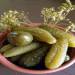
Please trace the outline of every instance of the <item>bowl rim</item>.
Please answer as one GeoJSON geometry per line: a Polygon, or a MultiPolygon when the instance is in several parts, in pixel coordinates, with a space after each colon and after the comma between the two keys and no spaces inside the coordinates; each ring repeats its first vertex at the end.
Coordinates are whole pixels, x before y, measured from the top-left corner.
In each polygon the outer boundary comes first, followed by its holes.
{"type": "Polygon", "coordinates": [[[29,74],[44,74],[57,72],[65,69],[69,67],[75,63],[75,58],[72,59],[68,62],[60,67],[56,69],[50,70],[32,70],[20,67],[14,64],[8,60],[1,54],[0,55],[0,63],[10,69],[15,71],[29,74]]]}
{"type": "MultiPolygon", "coordinates": [[[[12,70],[24,73],[31,74],[44,74],[57,72],[65,69],[69,67],[75,63],[75,57],[73,58],[68,62],[60,67],[56,69],[50,70],[32,70],[20,67],[14,64],[8,60],[0,53],[0,63],[5,66],[12,70]]],[[[39,23],[32,23],[28,26],[33,25],[35,25],[36,26],[41,24],[39,23]]]]}

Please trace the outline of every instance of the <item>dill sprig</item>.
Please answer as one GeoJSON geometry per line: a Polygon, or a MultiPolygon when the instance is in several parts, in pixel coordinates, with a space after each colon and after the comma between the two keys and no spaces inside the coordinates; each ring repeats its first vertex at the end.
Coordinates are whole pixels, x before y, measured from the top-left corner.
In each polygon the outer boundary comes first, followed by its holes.
{"type": "Polygon", "coordinates": [[[31,22],[30,21],[26,15],[23,11],[21,12],[19,12],[15,10],[15,11],[10,10],[8,11],[3,13],[0,18],[0,30],[3,30],[4,29],[17,27],[23,24],[27,24],[31,22]]]}
{"type": "Polygon", "coordinates": [[[67,20],[67,16],[71,11],[75,10],[75,5],[72,5],[71,1],[70,0],[66,0],[66,2],[61,4],[62,5],[58,7],[57,10],[53,7],[47,8],[43,8],[41,12],[42,16],[44,19],[44,24],[46,25],[50,23],[57,24],[60,22],[66,20],[64,21],[68,21],[68,25],[69,25],[66,29],[66,31],[72,30],[70,31],[75,32],[75,24],[73,23],[71,22],[73,21],[67,20]]]}
{"type": "Polygon", "coordinates": [[[71,31],[71,32],[75,32],[75,23],[73,23],[70,19],[66,19],[66,22],[68,22],[68,25],[65,29],[66,32],[71,31]]]}

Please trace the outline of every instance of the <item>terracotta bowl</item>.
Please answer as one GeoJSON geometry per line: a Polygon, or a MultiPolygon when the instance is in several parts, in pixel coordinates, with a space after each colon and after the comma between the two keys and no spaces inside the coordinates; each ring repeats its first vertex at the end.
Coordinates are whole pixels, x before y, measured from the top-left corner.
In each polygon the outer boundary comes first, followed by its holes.
{"type": "MultiPolygon", "coordinates": [[[[2,54],[0,54],[0,63],[7,67],[6,67],[16,71],[15,71],[22,72],[22,73],[28,73],[28,74],[46,74],[46,73],[49,73],[51,74],[55,72],[57,72],[63,70],[69,67],[75,63],[75,51],[74,48],[71,48],[68,53],[69,53],[70,56],[71,57],[71,60],[63,64],[62,66],[56,69],[53,70],[30,70],[31,69],[23,68],[16,65],[11,62],[5,58],[2,54]]],[[[1,39],[3,38],[4,39],[4,36],[3,35],[5,34],[6,37],[6,32],[5,33],[0,33],[0,37],[2,37],[2,38],[0,38],[1,39]],[[2,36],[3,36],[3,37],[2,36]]],[[[36,26],[40,24],[35,24],[35,23],[30,24],[29,26],[36,26]]]]}

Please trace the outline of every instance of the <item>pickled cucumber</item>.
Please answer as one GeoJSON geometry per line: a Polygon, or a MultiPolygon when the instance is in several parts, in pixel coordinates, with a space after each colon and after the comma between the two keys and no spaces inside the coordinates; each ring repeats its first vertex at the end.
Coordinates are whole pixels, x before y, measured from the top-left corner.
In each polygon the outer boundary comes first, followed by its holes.
{"type": "Polygon", "coordinates": [[[21,57],[21,55],[16,55],[18,56],[14,56],[10,58],[10,61],[14,62],[18,61],[21,57]]]}
{"type": "Polygon", "coordinates": [[[24,55],[20,61],[20,65],[22,65],[28,67],[37,66],[35,65],[39,64],[40,61],[46,53],[48,49],[48,46],[44,46],[34,51],[28,53],[24,55]]]}
{"type": "Polygon", "coordinates": [[[8,36],[8,41],[12,44],[18,46],[24,46],[29,44],[33,41],[33,37],[30,33],[26,32],[11,32],[8,36]]]}
{"type": "Polygon", "coordinates": [[[69,47],[75,47],[75,37],[72,33],[68,33],[63,30],[58,28],[54,26],[41,25],[40,27],[48,31],[55,37],[58,39],[64,38],[68,39],[69,45],[69,47]]]}
{"type": "Polygon", "coordinates": [[[34,36],[37,38],[35,39],[37,39],[44,42],[51,44],[52,44],[56,43],[56,39],[47,31],[41,28],[35,27],[22,27],[18,28],[14,28],[13,32],[14,30],[17,31],[25,31],[30,33],[34,36]]]}
{"type": "Polygon", "coordinates": [[[11,57],[23,54],[36,49],[40,47],[40,43],[34,42],[26,46],[21,47],[23,46],[19,47],[15,47],[4,52],[3,55],[6,57],[11,57]]]}
{"type": "Polygon", "coordinates": [[[14,46],[10,44],[6,44],[8,45],[4,45],[0,50],[0,53],[2,53],[14,47],[14,46]]]}
{"type": "Polygon", "coordinates": [[[66,39],[60,39],[56,41],[58,42],[53,45],[52,46],[50,50],[46,56],[45,59],[45,66],[49,69],[54,69],[60,67],[63,63],[65,59],[67,53],[68,47],[68,40],[66,39]]]}

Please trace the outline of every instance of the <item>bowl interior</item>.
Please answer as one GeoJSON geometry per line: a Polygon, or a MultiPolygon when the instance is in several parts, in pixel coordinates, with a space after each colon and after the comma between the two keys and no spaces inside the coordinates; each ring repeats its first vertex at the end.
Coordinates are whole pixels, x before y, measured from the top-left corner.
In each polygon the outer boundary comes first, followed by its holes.
{"type": "MultiPolygon", "coordinates": [[[[0,54],[0,59],[1,63],[9,68],[10,68],[17,71],[27,73],[38,74],[51,73],[59,71],[64,69],[72,65],[75,61],[75,49],[74,51],[75,48],[69,48],[68,53],[69,54],[71,58],[70,61],[69,61],[65,63],[60,67],[56,69],[52,70],[48,70],[44,68],[41,66],[38,65],[36,68],[38,68],[38,70],[34,69],[35,70],[32,69],[24,68],[14,64],[3,56],[3,55],[0,54]],[[42,67],[42,69],[40,68],[42,67]]],[[[32,23],[31,26],[33,27],[35,27],[41,24],[36,23],[32,23]]],[[[3,36],[1,35],[0,35],[1,38],[3,36]]],[[[62,27],[59,28],[64,29],[62,27]]],[[[3,34],[5,33],[0,33],[3,34]]],[[[29,24],[28,26],[30,26],[29,24]]]]}

